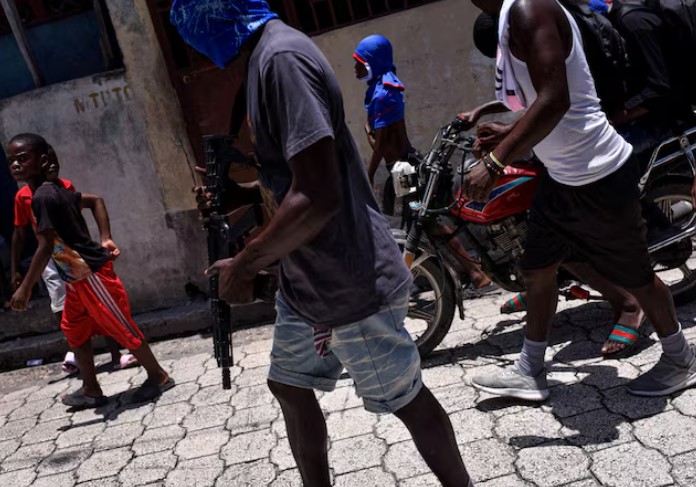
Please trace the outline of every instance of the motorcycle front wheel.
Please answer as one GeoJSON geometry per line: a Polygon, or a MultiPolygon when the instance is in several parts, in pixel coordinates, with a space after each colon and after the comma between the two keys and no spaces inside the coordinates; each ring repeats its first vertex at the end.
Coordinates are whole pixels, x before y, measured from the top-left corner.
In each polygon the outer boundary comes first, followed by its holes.
{"type": "Polygon", "coordinates": [[[407,330],[416,343],[421,357],[427,356],[440,344],[450,329],[454,316],[456,303],[453,283],[445,268],[438,261],[435,257],[431,257],[411,269],[413,281],[409,303],[409,308],[405,324],[407,330]]]}
{"type": "MultiPolygon", "coordinates": [[[[654,271],[670,289],[676,305],[682,305],[693,301],[696,297],[696,258],[692,255],[693,249],[693,240],[689,238],[651,254],[654,271]]],[[[675,182],[657,186],[648,192],[645,198],[655,203],[669,220],[672,225],[678,229],[684,229],[691,225],[696,217],[691,198],[691,184],[686,182],[675,182]]]]}

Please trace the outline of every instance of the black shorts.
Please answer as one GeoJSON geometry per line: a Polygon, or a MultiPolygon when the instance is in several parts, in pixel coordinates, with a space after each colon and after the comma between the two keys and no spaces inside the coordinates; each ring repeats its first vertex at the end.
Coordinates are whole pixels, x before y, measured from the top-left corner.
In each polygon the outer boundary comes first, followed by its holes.
{"type": "Polygon", "coordinates": [[[638,184],[640,173],[639,163],[633,156],[620,169],[596,182],[581,186],[569,186],[558,183],[547,175],[543,176],[532,208],[524,254],[521,264],[522,269],[528,270],[541,269],[570,258],[588,261],[603,275],[613,283],[628,289],[641,287],[651,282],[654,277],[646,237],[646,226],[641,213],[638,184]]]}

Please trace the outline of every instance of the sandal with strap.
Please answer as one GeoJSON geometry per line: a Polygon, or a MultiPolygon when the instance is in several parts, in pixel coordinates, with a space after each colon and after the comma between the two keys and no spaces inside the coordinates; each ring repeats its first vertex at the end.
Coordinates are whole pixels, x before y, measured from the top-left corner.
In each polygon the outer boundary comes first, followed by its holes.
{"type": "Polygon", "coordinates": [[[65,395],[61,397],[61,401],[64,405],[75,408],[81,409],[96,408],[101,407],[107,404],[108,400],[107,396],[92,397],[85,395],[81,389],[78,389],[73,392],[65,395]]]}
{"type": "Polygon", "coordinates": [[[516,295],[501,306],[500,311],[503,314],[510,314],[519,312],[523,312],[527,311],[527,306],[525,298],[521,292],[516,295]]]}
{"type": "Polygon", "coordinates": [[[160,384],[158,384],[148,378],[135,392],[133,395],[133,403],[140,403],[152,401],[158,397],[164,392],[175,386],[175,381],[172,377],[167,377],[166,381],[160,384]]]}
{"type": "Polygon", "coordinates": [[[603,356],[606,359],[617,359],[626,357],[633,352],[647,325],[647,317],[644,316],[639,326],[638,330],[619,324],[614,324],[607,341],[611,341],[625,345],[615,352],[611,353],[604,353],[603,356]]]}

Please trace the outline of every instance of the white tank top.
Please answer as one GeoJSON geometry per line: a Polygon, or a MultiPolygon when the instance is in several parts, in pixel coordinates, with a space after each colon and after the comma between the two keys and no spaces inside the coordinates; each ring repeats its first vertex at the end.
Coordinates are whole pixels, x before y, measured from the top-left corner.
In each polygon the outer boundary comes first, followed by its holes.
{"type": "MultiPolygon", "coordinates": [[[[537,144],[533,151],[546,167],[550,176],[559,183],[572,186],[580,186],[594,182],[610,174],[620,168],[632,154],[632,146],[621,137],[609,123],[605,114],[601,110],[594,83],[583,49],[581,33],[575,21],[569,12],[561,6],[571,26],[573,37],[572,49],[565,62],[570,99],[570,108],[559,123],[546,138],[537,144]]],[[[517,59],[510,53],[512,68],[515,78],[526,99],[526,105],[530,106],[537,97],[526,63],[517,59]]]]}

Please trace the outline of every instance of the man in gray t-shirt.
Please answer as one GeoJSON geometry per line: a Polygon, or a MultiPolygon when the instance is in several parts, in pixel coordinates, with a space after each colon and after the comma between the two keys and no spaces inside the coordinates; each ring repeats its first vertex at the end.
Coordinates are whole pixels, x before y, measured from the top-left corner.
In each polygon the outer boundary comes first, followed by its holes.
{"type": "Polygon", "coordinates": [[[313,326],[324,328],[335,327],[355,322],[374,314],[394,297],[405,292],[411,281],[410,273],[404,264],[390,229],[377,204],[365,173],[364,165],[344,119],[343,102],[339,86],[330,66],[315,44],[304,35],[277,20],[270,20],[249,58],[247,85],[247,110],[260,167],[261,184],[272,191],[276,203],[280,205],[293,183],[293,173],[288,162],[317,143],[332,145],[335,161],[313,160],[309,169],[312,178],[317,178],[323,173],[325,179],[318,181],[323,190],[331,189],[331,199],[336,205],[335,210],[324,226],[314,234],[311,243],[296,248],[281,259],[281,289],[283,298],[290,308],[313,326]],[[329,162],[336,162],[332,175],[322,171],[329,162]]]}
{"type": "MultiPolygon", "coordinates": [[[[280,259],[280,287],[268,385],[283,409],[291,448],[306,486],[330,485],[325,421],[312,389],[331,391],[345,366],[369,412],[393,413],[407,425],[421,454],[444,486],[467,486],[469,481],[448,416],[428,389],[421,382],[419,351],[403,325],[407,310],[411,279],[387,223],[377,206],[356,146],[345,123],[342,96],[334,72],[312,40],[276,19],[263,0],[250,0],[220,3],[214,0],[176,0],[172,8],[172,21],[186,41],[224,67],[236,58],[245,65],[248,121],[260,166],[260,185],[272,217],[266,229],[233,259],[217,262],[211,269],[220,275],[220,295],[231,304],[250,301],[253,277],[262,269],[280,259]]],[[[259,198],[250,187],[248,195],[259,198]]]]}

